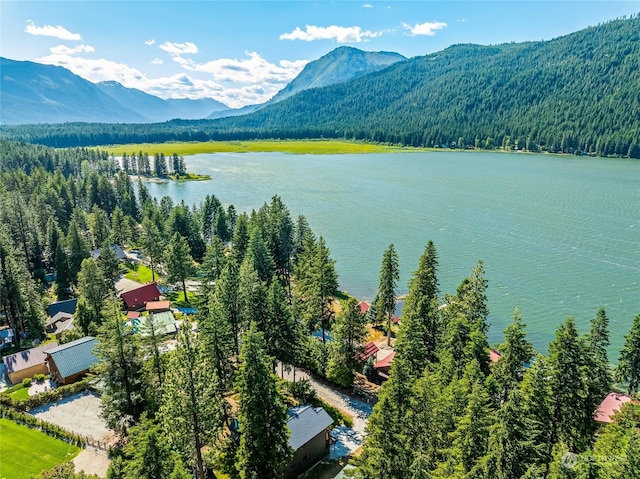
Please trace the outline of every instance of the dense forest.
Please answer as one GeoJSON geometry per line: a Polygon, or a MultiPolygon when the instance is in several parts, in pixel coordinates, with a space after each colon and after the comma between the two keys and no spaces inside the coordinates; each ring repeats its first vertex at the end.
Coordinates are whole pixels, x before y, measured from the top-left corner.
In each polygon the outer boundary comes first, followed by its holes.
{"type": "MultiPolygon", "coordinates": [[[[453,293],[441,293],[438,281],[438,255],[435,245],[429,241],[413,275],[399,327],[392,324],[398,280],[398,257],[392,244],[382,255],[378,293],[368,312],[363,315],[356,299],[339,293],[338,275],[327,243],[313,232],[304,216],[293,217],[277,195],[252,213],[237,212],[210,194],[201,205],[174,204],[169,198],[151,199],[142,181],[136,184],[105,152],[80,148],[61,150],[31,144],[0,141],[0,304],[4,319],[16,332],[21,348],[43,337],[44,305],[55,299],[78,296],[77,327],[63,341],[90,334],[101,340],[97,352],[101,361],[96,369],[105,422],[121,437],[112,454],[108,479],[204,477],[221,472],[232,478],[280,478],[292,454],[287,444],[286,407],[301,403],[321,404],[307,381],[288,382],[275,373],[301,366],[337,386],[350,387],[360,366],[356,360],[369,332],[378,330],[395,337],[395,355],[388,379],[382,386],[368,424],[368,435],[361,454],[353,460],[358,478],[640,478],[640,405],[627,404],[609,426],[595,423],[594,411],[616,383],[634,394],[640,389],[640,313],[634,318],[615,369],[610,366],[608,320],[604,309],[595,312],[589,331],[579,334],[571,317],[560,325],[546,353],[536,352],[526,338],[526,320],[515,310],[512,324],[506,328],[498,361],[489,360],[487,285],[481,260],[453,293]],[[185,317],[176,337],[176,350],[165,352],[150,320],[144,324],[147,335],[132,334],[115,295],[115,281],[122,272],[109,248],[111,244],[139,246],[154,274],[161,274],[199,311],[192,319],[185,317]],[[191,297],[183,286],[186,278],[199,278],[200,290],[191,297]],[[316,338],[310,333],[322,327],[330,330],[332,338],[316,338]],[[233,419],[240,424],[239,439],[228,433],[233,419]],[[89,251],[101,247],[101,258],[94,261],[89,251]],[[49,272],[57,273],[52,285],[44,280],[49,272]]],[[[80,478],[64,466],[41,477],[80,478]]],[[[2,415],[17,405],[2,400],[2,415]]],[[[367,361],[362,372],[370,376],[372,363],[367,361]]]]}
{"type": "Polygon", "coordinates": [[[2,128],[2,137],[59,147],[174,141],[240,140],[262,138],[341,138],[413,146],[523,150],[640,158],[640,16],[606,23],[548,41],[482,46],[469,44],[452,46],[442,51],[406,61],[342,84],[306,90],[284,101],[265,107],[250,115],[209,121],[177,121],[148,125],[68,124],[56,125],[7,126],[2,128]]]}

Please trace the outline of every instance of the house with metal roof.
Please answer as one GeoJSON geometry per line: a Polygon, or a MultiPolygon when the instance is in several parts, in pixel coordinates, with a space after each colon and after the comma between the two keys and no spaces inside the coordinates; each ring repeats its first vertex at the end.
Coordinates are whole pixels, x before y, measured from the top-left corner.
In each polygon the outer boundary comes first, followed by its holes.
{"type": "Polygon", "coordinates": [[[8,355],[3,358],[4,365],[9,381],[13,384],[19,383],[26,378],[31,378],[36,374],[48,374],[49,372],[45,361],[47,351],[57,347],[58,343],[53,342],[23,351],[8,355]]]}
{"type": "Polygon", "coordinates": [[[93,349],[98,345],[98,340],[90,336],[88,336],[71,342],[46,351],[46,361],[51,374],[59,384],[69,384],[77,381],[89,371],[92,366],[96,364],[99,360],[95,354],[93,349]]]}
{"type": "Polygon", "coordinates": [[[51,318],[55,317],[58,313],[62,312],[66,313],[70,315],[74,315],[76,311],[77,304],[78,298],[72,298],[72,299],[54,302],[48,305],[48,309],[49,317],[51,318]]]}
{"type": "Polygon", "coordinates": [[[329,453],[330,441],[329,429],[334,421],[322,407],[315,408],[309,405],[290,408],[287,425],[291,433],[289,440],[289,446],[294,450],[294,455],[285,472],[285,478],[294,478],[311,468],[329,453]]]}
{"type": "Polygon", "coordinates": [[[137,310],[143,308],[148,302],[160,300],[161,294],[156,283],[152,282],[137,288],[121,293],[120,296],[125,304],[127,310],[137,310]]]}
{"type": "Polygon", "coordinates": [[[152,318],[154,331],[156,336],[163,336],[169,334],[174,334],[177,332],[177,328],[174,315],[171,311],[165,311],[163,312],[131,318],[129,322],[136,333],[140,333],[143,336],[151,335],[146,323],[150,315],[152,318]]]}
{"type": "Polygon", "coordinates": [[[595,421],[601,424],[608,424],[614,422],[613,416],[620,411],[625,404],[630,403],[640,404],[636,401],[634,401],[633,397],[629,395],[621,393],[612,392],[605,397],[595,412],[594,417],[595,421]]]}

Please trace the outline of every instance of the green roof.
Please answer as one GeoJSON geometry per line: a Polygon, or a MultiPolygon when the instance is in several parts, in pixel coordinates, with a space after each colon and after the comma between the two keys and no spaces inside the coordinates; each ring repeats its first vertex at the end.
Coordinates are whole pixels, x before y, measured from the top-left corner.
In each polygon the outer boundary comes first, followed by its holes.
{"type": "Polygon", "coordinates": [[[81,372],[86,371],[99,361],[93,352],[98,343],[98,339],[88,336],[46,351],[53,361],[59,372],[61,377],[65,378],[81,372]]]}
{"type": "MultiPolygon", "coordinates": [[[[175,323],[175,319],[171,311],[167,311],[148,315],[153,317],[154,327],[156,335],[163,335],[172,334],[177,332],[177,328],[175,323]]],[[[143,336],[148,336],[149,334],[146,327],[145,327],[147,316],[141,316],[131,320],[131,324],[135,332],[139,332],[143,336]]]]}

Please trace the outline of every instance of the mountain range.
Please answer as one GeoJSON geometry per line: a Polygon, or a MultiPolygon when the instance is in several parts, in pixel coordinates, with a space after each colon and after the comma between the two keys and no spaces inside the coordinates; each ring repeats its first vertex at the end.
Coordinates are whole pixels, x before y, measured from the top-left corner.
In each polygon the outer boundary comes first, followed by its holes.
{"type": "MultiPolygon", "coordinates": [[[[242,116],[203,120],[175,121],[137,126],[89,124],[3,126],[0,134],[5,138],[38,142],[57,147],[171,141],[242,140],[261,138],[333,138],[369,141],[409,146],[521,150],[640,158],[640,14],[628,18],[615,20],[547,41],[487,45],[459,44],[434,53],[396,62],[381,69],[379,63],[367,70],[353,71],[344,79],[330,73],[332,64],[323,64],[324,58],[313,62],[283,92],[278,101],[245,109],[242,116]],[[333,78],[331,84],[316,87],[322,76],[333,78]]],[[[333,61],[346,57],[348,62],[356,59],[347,48],[333,51],[333,61]]]]}
{"type": "MultiPolygon", "coordinates": [[[[115,81],[92,83],[74,74],[65,68],[31,62],[0,58],[0,124],[62,123],[75,122],[120,123],[145,123],[162,122],[174,119],[188,120],[243,115],[257,110],[266,105],[253,105],[233,110],[215,99],[163,99],[136,89],[128,88],[115,81]]],[[[354,48],[340,47],[319,59],[308,63],[300,74],[267,104],[273,104],[306,89],[330,85],[346,81],[406,59],[401,54],[385,52],[365,52],[354,48]]]]}

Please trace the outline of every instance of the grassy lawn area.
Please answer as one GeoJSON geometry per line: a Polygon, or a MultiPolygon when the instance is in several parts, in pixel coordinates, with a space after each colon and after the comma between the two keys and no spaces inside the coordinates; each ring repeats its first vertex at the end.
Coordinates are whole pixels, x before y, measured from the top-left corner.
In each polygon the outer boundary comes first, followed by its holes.
{"type": "Polygon", "coordinates": [[[375,153],[417,150],[413,148],[407,148],[360,142],[332,140],[258,140],[254,141],[204,142],[172,142],[161,144],[152,144],[148,143],[124,145],[110,145],[99,149],[105,149],[116,156],[120,156],[124,153],[129,153],[142,151],[152,155],[156,153],[163,153],[168,156],[174,153],[181,155],[190,155],[204,153],[231,152],[239,153],[246,152],[280,152],[296,154],[336,154],[359,153],[375,153]]]}
{"type": "Polygon", "coordinates": [[[33,474],[37,474],[56,465],[73,458],[80,452],[80,448],[50,437],[40,432],[15,423],[1,417],[0,422],[0,474],[1,478],[25,479],[33,474]]]}
{"type": "MultiPolygon", "coordinates": [[[[152,281],[152,273],[151,268],[141,264],[136,264],[132,266],[130,265],[127,266],[128,272],[124,276],[128,279],[144,284],[148,283],[152,281]]],[[[158,282],[161,278],[156,271],[155,278],[158,282]]]]}
{"type": "Polygon", "coordinates": [[[187,290],[187,301],[185,301],[184,294],[181,288],[179,291],[175,291],[171,292],[166,296],[174,306],[178,307],[191,307],[195,306],[196,294],[187,290]]]}
{"type": "Polygon", "coordinates": [[[21,387],[10,393],[9,394],[10,397],[17,400],[21,399],[25,399],[29,397],[28,393],[29,387],[21,387]]]}

